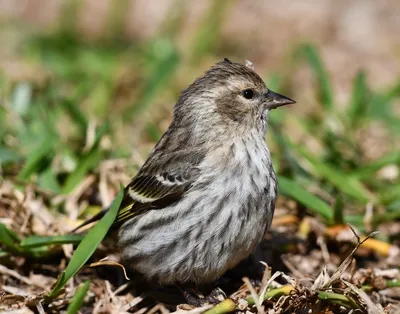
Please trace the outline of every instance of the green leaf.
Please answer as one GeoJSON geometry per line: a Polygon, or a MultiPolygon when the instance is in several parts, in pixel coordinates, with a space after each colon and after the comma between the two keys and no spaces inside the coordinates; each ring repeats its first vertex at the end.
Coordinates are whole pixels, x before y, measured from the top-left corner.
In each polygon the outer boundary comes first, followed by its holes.
{"type": "Polygon", "coordinates": [[[24,248],[28,248],[44,246],[49,245],[56,245],[72,243],[77,243],[81,242],[84,237],[84,235],[76,234],[70,234],[72,235],[68,235],[46,236],[38,236],[36,235],[28,237],[21,241],[20,246],[24,248]]]}
{"type": "Polygon", "coordinates": [[[127,119],[140,114],[151,105],[156,94],[160,90],[168,83],[168,81],[175,71],[179,63],[179,57],[175,46],[168,40],[159,40],[154,43],[154,49],[158,52],[152,64],[152,72],[149,79],[146,83],[137,102],[127,110],[124,116],[127,119]],[[162,50],[162,54],[158,53],[162,50]]]}
{"type": "Polygon", "coordinates": [[[92,150],[81,159],[78,164],[76,170],[69,175],[62,189],[62,194],[67,194],[71,192],[76,187],[77,187],[90,170],[97,166],[98,162],[102,159],[102,152],[97,150],[92,150]]]}
{"type": "Polygon", "coordinates": [[[75,123],[80,127],[81,131],[82,132],[86,132],[86,130],[88,126],[88,122],[85,116],[81,111],[76,104],[77,100],[78,101],[75,97],[75,99],[65,99],[61,101],[60,102],[61,105],[70,116],[75,123]]]}
{"type": "Polygon", "coordinates": [[[39,248],[24,248],[20,246],[20,240],[16,234],[4,225],[0,223],[0,244],[3,244],[4,250],[18,256],[24,256],[34,258],[38,258],[48,256],[48,252],[47,248],[43,247],[39,248]]]}
{"type": "Polygon", "coordinates": [[[279,191],[283,194],[294,199],[308,208],[314,213],[320,215],[329,222],[332,222],[333,217],[334,213],[332,208],[325,202],[309,192],[301,186],[296,182],[286,177],[278,176],[278,183],[279,191]]]}
{"type": "Polygon", "coordinates": [[[400,151],[394,151],[382,157],[369,163],[369,164],[364,165],[354,172],[353,171],[353,175],[360,179],[374,178],[374,174],[379,170],[384,167],[391,164],[400,164],[400,151]]]}
{"type": "Polygon", "coordinates": [[[13,231],[7,228],[4,224],[0,223],[0,244],[3,244],[10,252],[14,253],[18,253],[22,250],[19,246],[20,239],[18,237],[13,231]]]}
{"type": "Polygon", "coordinates": [[[21,156],[17,153],[5,147],[0,147],[0,166],[5,163],[12,162],[18,162],[21,158],[21,156]]]}
{"type": "Polygon", "coordinates": [[[50,190],[56,193],[60,193],[61,189],[56,177],[50,165],[46,170],[39,175],[38,180],[38,185],[42,188],[50,190]]]}
{"type": "Polygon", "coordinates": [[[124,195],[124,189],[122,186],[120,191],[114,200],[110,208],[103,218],[91,229],[81,242],[74,253],[65,271],[60,276],[56,284],[47,297],[51,299],[57,297],[66,283],[77,273],[93,254],[97,247],[102,241],[108,232],[116,217],[124,195]]]}
{"type": "Polygon", "coordinates": [[[353,88],[351,101],[347,111],[347,115],[349,120],[349,126],[353,129],[364,116],[366,113],[368,108],[368,104],[370,96],[369,90],[366,81],[366,76],[364,71],[359,71],[356,76],[353,83],[353,88]]]}
{"type": "Polygon", "coordinates": [[[314,156],[307,150],[302,147],[292,145],[293,148],[309,161],[309,165],[314,174],[320,177],[325,179],[338,189],[348,195],[363,202],[376,201],[376,197],[370,193],[356,177],[349,174],[343,172],[337,168],[330,165],[314,156]]]}
{"type": "Polygon", "coordinates": [[[385,190],[384,188],[381,192],[380,190],[380,199],[383,204],[388,204],[388,205],[392,204],[400,199],[400,184],[387,184],[385,190]]]}
{"type": "Polygon", "coordinates": [[[21,171],[19,174],[19,178],[23,180],[27,180],[33,173],[38,172],[43,168],[44,164],[47,164],[49,157],[53,155],[53,143],[49,140],[45,141],[38,145],[37,149],[30,154],[21,171]]]}
{"type": "Polygon", "coordinates": [[[69,175],[62,189],[62,194],[67,194],[71,192],[83,179],[91,169],[95,168],[102,157],[103,152],[99,150],[99,145],[102,138],[109,128],[109,124],[107,123],[100,127],[96,134],[93,146],[91,147],[90,151],[85,154],[79,161],[77,167],[74,172],[69,175]]]}
{"type": "Polygon", "coordinates": [[[90,285],[90,281],[88,280],[79,286],[67,310],[67,314],[74,314],[78,313],[80,308],[89,289],[90,285]]]}
{"type": "Polygon", "coordinates": [[[318,297],[319,299],[339,305],[349,309],[358,309],[359,307],[352,299],[343,294],[334,293],[330,292],[323,291],[319,291],[318,293],[318,297]]]}
{"type": "Polygon", "coordinates": [[[399,84],[387,92],[385,93],[377,93],[373,94],[369,103],[368,110],[368,116],[374,119],[378,119],[385,124],[387,128],[395,133],[400,133],[400,120],[394,112],[392,104],[394,100],[400,97],[400,82],[399,84]]]}
{"type": "Polygon", "coordinates": [[[344,219],[344,215],[343,211],[344,207],[343,200],[340,194],[336,199],[334,206],[334,218],[333,220],[334,224],[344,224],[345,220],[344,219]]]}
{"type": "Polygon", "coordinates": [[[153,123],[148,123],[146,127],[146,132],[148,136],[152,141],[156,142],[161,138],[162,134],[162,133],[159,128],[159,126],[153,123]]]}
{"type": "Polygon", "coordinates": [[[318,85],[318,89],[320,98],[325,110],[330,111],[333,109],[334,103],[333,94],[333,90],[328,73],[322,61],[317,48],[313,45],[309,44],[304,44],[299,47],[295,54],[295,57],[301,57],[306,60],[313,71],[316,77],[318,85]]]}

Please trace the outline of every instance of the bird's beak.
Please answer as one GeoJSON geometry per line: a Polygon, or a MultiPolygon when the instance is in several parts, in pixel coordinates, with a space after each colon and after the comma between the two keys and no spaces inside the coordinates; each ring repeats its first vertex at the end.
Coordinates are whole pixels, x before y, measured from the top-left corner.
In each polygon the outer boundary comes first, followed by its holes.
{"type": "Polygon", "coordinates": [[[269,90],[265,95],[266,101],[266,109],[275,109],[282,106],[296,103],[297,102],[287,97],[269,90]]]}

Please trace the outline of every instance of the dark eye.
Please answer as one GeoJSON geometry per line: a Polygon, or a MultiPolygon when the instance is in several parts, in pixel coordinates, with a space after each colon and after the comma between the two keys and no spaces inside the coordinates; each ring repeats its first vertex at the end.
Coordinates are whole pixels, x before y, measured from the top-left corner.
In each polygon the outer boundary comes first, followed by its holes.
{"type": "Polygon", "coordinates": [[[244,90],[242,94],[244,98],[248,99],[252,99],[254,96],[254,91],[251,89],[247,89],[245,90],[244,90]]]}

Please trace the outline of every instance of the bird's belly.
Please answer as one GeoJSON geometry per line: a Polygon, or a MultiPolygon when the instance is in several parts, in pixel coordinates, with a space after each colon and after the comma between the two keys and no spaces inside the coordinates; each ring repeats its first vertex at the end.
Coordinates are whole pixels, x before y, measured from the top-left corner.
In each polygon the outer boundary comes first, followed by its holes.
{"type": "Polygon", "coordinates": [[[258,183],[259,187],[252,186],[254,179],[249,176],[237,181],[222,177],[212,179],[210,183],[198,189],[193,189],[179,202],[164,209],[150,211],[125,223],[122,227],[125,231],[120,233],[119,244],[124,250],[123,254],[127,263],[150,279],[156,279],[162,283],[173,283],[189,281],[199,283],[206,283],[214,280],[252,253],[258,243],[262,240],[266,227],[271,221],[273,211],[271,197],[275,198],[275,194],[270,191],[271,187],[268,180],[258,183]]]}

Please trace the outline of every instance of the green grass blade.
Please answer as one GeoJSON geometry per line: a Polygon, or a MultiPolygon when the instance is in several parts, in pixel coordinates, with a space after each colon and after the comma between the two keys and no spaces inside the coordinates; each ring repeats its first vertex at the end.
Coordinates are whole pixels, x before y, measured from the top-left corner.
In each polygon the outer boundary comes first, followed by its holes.
{"type": "Polygon", "coordinates": [[[148,123],[146,127],[146,133],[149,138],[153,141],[156,142],[161,138],[162,134],[161,130],[160,130],[159,126],[154,123],[148,123]]]}
{"type": "Polygon", "coordinates": [[[279,191],[283,194],[294,199],[308,208],[314,213],[319,215],[329,222],[331,222],[333,218],[333,208],[331,207],[325,202],[309,192],[298,184],[298,183],[286,177],[278,176],[278,183],[279,191]]]}
{"type": "Polygon", "coordinates": [[[344,216],[344,211],[343,213],[344,206],[342,198],[340,194],[336,199],[335,203],[333,207],[334,211],[334,218],[333,220],[334,224],[343,224],[345,223],[344,216]]]}
{"type": "Polygon", "coordinates": [[[114,200],[110,208],[106,214],[88,233],[81,242],[74,253],[66,269],[60,276],[56,284],[47,297],[51,299],[57,297],[66,283],[70,279],[79,271],[92,255],[107,233],[116,217],[124,195],[124,190],[122,186],[120,191],[114,200]]]}
{"type": "Polygon", "coordinates": [[[76,187],[77,187],[90,170],[94,168],[102,158],[102,152],[97,150],[92,150],[87,154],[80,160],[76,170],[69,175],[64,185],[61,190],[62,194],[67,194],[71,192],[76,187]]]}
{"type": "Polygon", "coordinates": [[[384,123],[388,129],[393,131],[393,133],[400,134],[400,120],[397,116],[394,109],[393,102],[395,99],[400,98],[400,82],[388,91],[383,93],[374,93],[368,105],[368,113],[369,117],[373,119],[377,119],[384,123]]]}
{"type": "Polygon", "coordinates": [[[93,145],[91,149],[97,149],[99,146],[101,140],[105,134],[109,131],[110,127],[109,123],[108,122],[99,127],[96,133],[95,139],[93,145]]]}
{"type": "Polygon", "coordinates": [[[379,170],[384,167],[391,164],[400,164],[400,151],[394,151],[370,163],[363,166],[354,172],[353,175],[360,179],[374,178],[374,174],[379,170]]]}
{"type": "Polygon", "coordinates": [[[36,235],[28,237],[21,241],[20,246],[24,248],[28,248],[44,246],[49,245],[56,245],[72,243],[77,243],[81,242],[84,237],[84,235],[77,234],[73,234],[72,235],[68,235],[46,236],[38,236],[36,235]]]}
{"type": "Polygon", "coordinates": [[[21,156],[17,153],[11,150],[6,147],[0,146],[0,166],[5,163],[14,162],[12,163],[18,162],[21,158],[21,156]]]}
{"type": "Polygon", "coordinates": [[[292,145],[292,147],[304,157],[307,159],[311,168],[312,172],[320,177],[325,179],[328,181],[339,190],[350,196],[363,202],[376,201],[376,197],[366,189],[362,183],[356,177],[343,172],[314,156],[308,151],[304,148],[292,145]]]}
{"type": "Polygon", "coordinates": [[[0,244],[3,244],[8,250],[9,251],[13,253],[19,253],[21,250],[19,246],[20,239],[18,237],[14,232],[7,228],[4,224],[0,223],[0,244]]]}
{"type": "Polygon", "coordinates": [[[98,162],[102,159],[103,152],[99,150],[99,145],[102,138],[109,129],[109,124],[107,123],[100,127],[96,134],[96,137],[93,145],[89,152],[88,152],[79,160],[78,165],[74,172],[69,175],[61,190],[63,194],[68,194],[80,183],[90,170],[97,166],[98,162]]]}
{"type": "Polygon", "coordinates": [[[19,174],[19,178],[23,180],[28,180],[32,173],[38,172],[42,169],[43,165],[53,153],[53,144],[51,140],[44,140],[38,147],[35,151],[31,153],[29,157],[26,161],[20,173],[19,174]]]}
{"type": "Polygon", "coordinates": [[[39,258],[48,255],[48,251],[46,247],[36,248],[24,248],[20,246],[20,240],[16,234],[11,230],[4,225],[0,223],[0,242],[3,246],[4,251],[10,252],[15,255],[28,257],[35,258],[39,258]]]}
{"type": "Polygon", "coordinates": [[[152,72],[149,79],[141,92],[141,95],[136,103],[125,112],[124,118],[129,119],[138,115],[150,106],[155,96],[166,84],[177,68],[179,63],[179,57],[175,46],[168,40],[161,40],[154,44],[160,47],[155,47],[164,52],[161,56],[156,56],[152,66],[153,71],[152,72]]]}
{"type": "Polygon", "coordinates": [[[389,204],[391,204],[395,203],[400,200],[400,184],[390,184],[392,185],[387,185],[385,189],[383,189],[380,193],[380,197],[381,203],[386,204],[389,206],[393,206],[389,204]]]}
{"type": "Polygon", "coordinates": [[[358,309],[359,307],[352,299],[347,297],[346,295],[342,294],[335,293],[323,291],[319,291],[318,294],[318,298],[325,301],[340,305],[348,309],[358,309]]]}
{"type": "Polygon", "coordinates": [[[38,178],[38,184],[41,188],[46,189],[52,191],[56,193],[60,193],[61,189],[61,188],[55,174],[54,174],[53,170],[50,165],[47,169],[40,174],[38,178]]]}
{"type": "Polygon", "coordinates": [[[349,126],[354,129],[354,127],[358,125],[359,121],[364,117],[367,111],[369,98],[369,90],[366,81],[366,76],[364,71],[359,71],[356,76],[353,83],[353,88],[351,101],[347,111],[347,115],[349,120],[349,126]]]}
{"type": "Polygon", "coordinates": [[[67,314],[74,314],[78,313],[80,308],[89,289],[90,285],[90,281],[88,280],[81,284],[78,288],[76,292],[76,293],[67,309],[67,314]]]}
{"type": "Polygon", "coordinates": [[[334,105],[333,90],[329,75],[324,65],[317,48],[313,45],[309,44],[305,44],[300,46],[296,52],[295,56],[300,57],[306,60],[309,65],[314,73],[316,77],[318,85],[318,89],[319,95],[321,102],[325,109],[329,111],[332,110],[334,105]]]}
{"type": "Polygon", "coordinates": [[[61,105],[64,109],[69,115],[74,122],[78,125],[81,130],[81,132],[86,132],[86,130],[88,126],[88,122],[86,117],[78,107],[76,104],[77,98],[73,99],[69,99],[61,100],[60,103],[61,105]]]}

